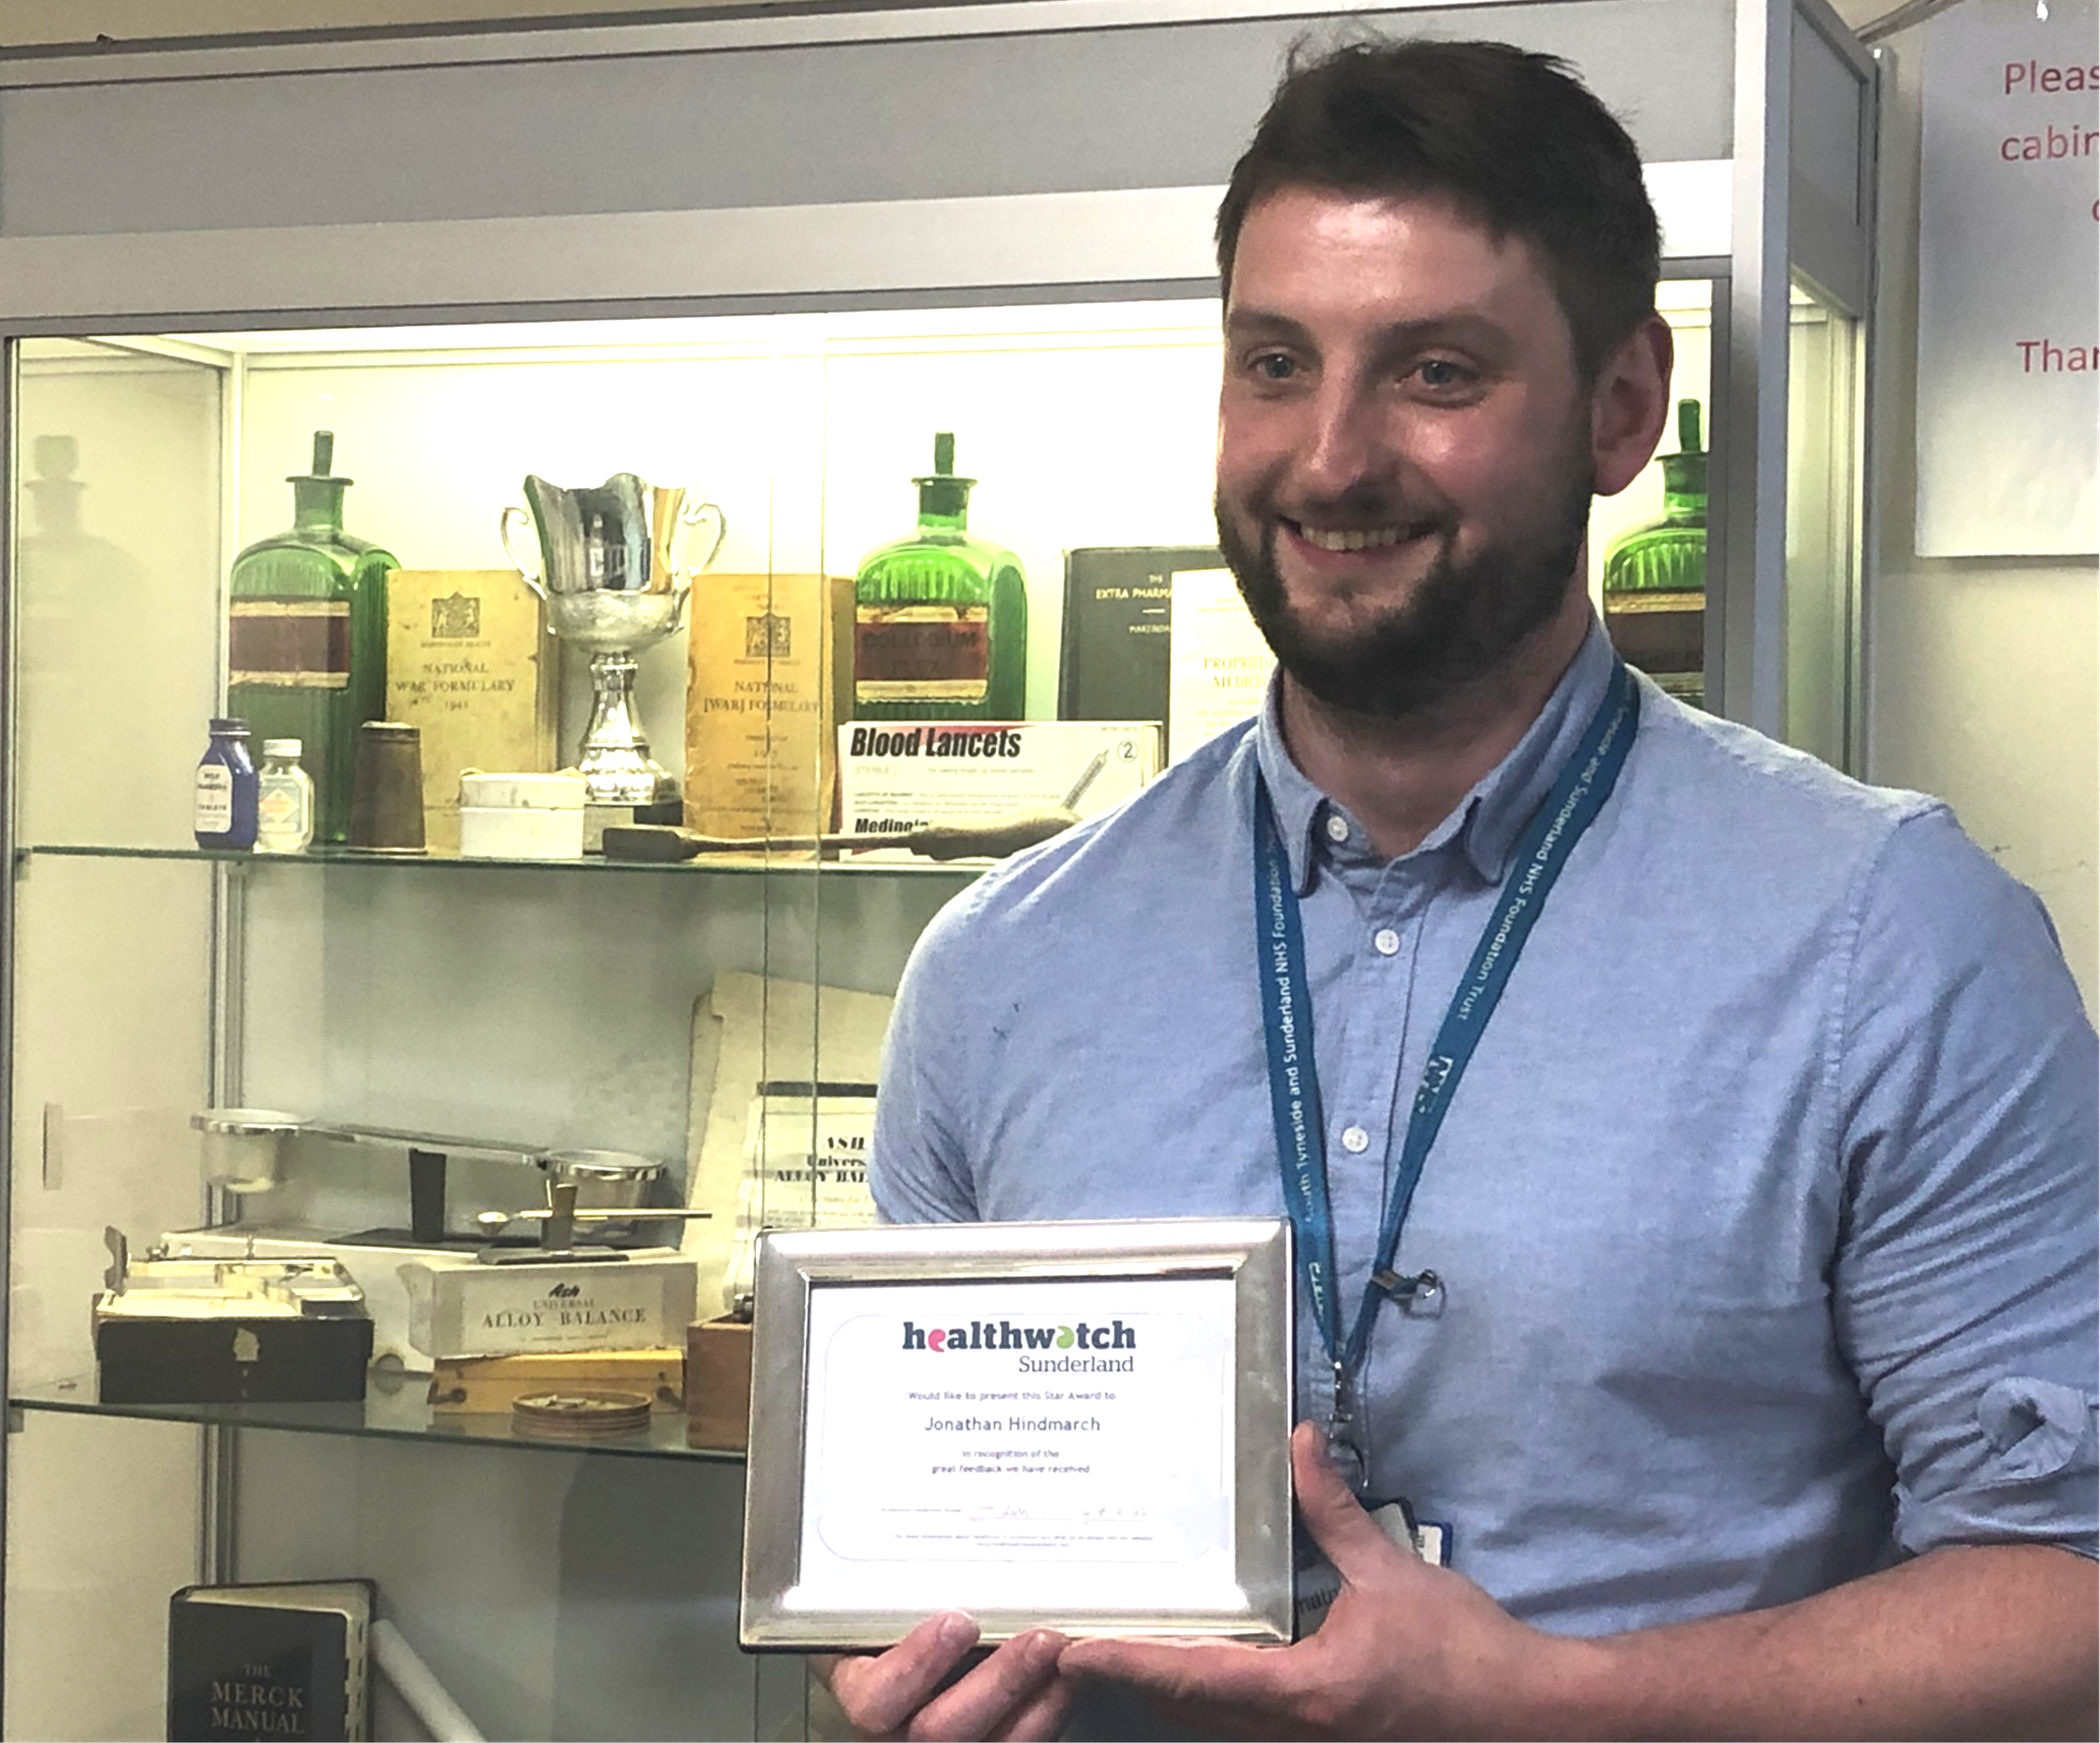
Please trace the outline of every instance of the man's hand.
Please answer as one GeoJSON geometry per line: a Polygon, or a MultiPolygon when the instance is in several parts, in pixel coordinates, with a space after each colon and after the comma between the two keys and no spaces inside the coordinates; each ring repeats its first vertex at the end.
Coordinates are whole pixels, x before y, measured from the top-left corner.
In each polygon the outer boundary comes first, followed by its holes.
{"type": "Polygon", "coordinates": [[[1317,1634],[1289,1648],[1214,1641],[1165,1642],[1106,1638],[1073,1642],[1061,1659],[1065,1671],[1126,1681],[1149,1696],[1170,1719],[1206,1735],[1246,1737],[1447,1738],[1518,1734],[1542,1723],[1524,1697],[1571,1645],[1516,1622],[1468,1579],[1427,1564],[1387,1537],[1333,1469],[1318,1429],[1302,1423],[1294,1433],[1291,1451],[1298,1505],[1308,1531],[1340,1575],[1341,1589],[1317,1634]]]}
{"type": "Polygon", "coordinates": [[[892,1648],[876,1655],[826,1657],[815,1666],[859,1735],[869,1738],[995,1740],[995,1743],[1025,1743],[1057,1737],[1070,1709],[1072,1691],[1058,1679],[1059,1657],[1068,1642],[1052,1630],[1033,1630],[1001,1644],[977,1664],[961,1669],[980,1636],[977,1624],[961,1612],[945,1612],[926,1619],[892,1648]]]}

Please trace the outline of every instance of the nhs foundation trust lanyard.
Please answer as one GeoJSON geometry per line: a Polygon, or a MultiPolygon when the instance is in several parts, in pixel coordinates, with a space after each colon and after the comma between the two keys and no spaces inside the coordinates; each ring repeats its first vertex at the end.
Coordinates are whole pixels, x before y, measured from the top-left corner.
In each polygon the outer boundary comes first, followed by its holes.
{"type": "Polygon", "coordinates": [[[1354,1394],[1377,1307],[1385,1299],[1404,1303],[1441,1289],[1433,1270],[1403,1277],[1392,1269],[1410,1202],[1446,1110],[1532,929],[1571,851],[1608,799],[1636,733],[1639,691],[1623,662],[1617,662],[1604,696],[1577,748],[1519,842],[1495,911],[1485,925],[1439,1030],[1414,1101],[1370,1273],[1354,1325],[1344,1342],[1338,1300],[1334,1233],[1299,905],[1264,780],[1255,772],[1254,865],[1261,991],[1277,1143],[1299,1264],[1335,1381],[1330,1436],[1362,1473],[1366,1454],[1354,1394]]]}

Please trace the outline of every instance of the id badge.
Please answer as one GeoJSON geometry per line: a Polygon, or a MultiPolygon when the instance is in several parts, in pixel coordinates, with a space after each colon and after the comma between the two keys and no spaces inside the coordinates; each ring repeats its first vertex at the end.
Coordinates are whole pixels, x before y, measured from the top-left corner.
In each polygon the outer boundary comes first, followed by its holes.
{"type": "MultiPolygon", "coordinates": [[[[1318,1630],[1340,1591],[1340,1578],[1334,1567],[1306,1534],[1301,1540],[1300,1560],[1295,1573],[1296,1639],[1304,1639],[1318,1630]]],[[[1449,1566],[1452,1533],[1447,1524],[1418,1520],[1410,1504],[1402,1498],[1366,1507],[1372,1518],[1392,1542],[1410,1549],[1431,1566],[1449,1566]]]]}

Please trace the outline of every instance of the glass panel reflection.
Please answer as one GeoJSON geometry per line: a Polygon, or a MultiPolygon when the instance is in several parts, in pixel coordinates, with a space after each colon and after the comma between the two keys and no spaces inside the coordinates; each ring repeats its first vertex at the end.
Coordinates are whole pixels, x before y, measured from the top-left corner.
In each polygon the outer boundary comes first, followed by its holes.
{"type": "Polygon", "coordinates": [[[1655,458],[1621,494],[1596,500],[1590,518],[1588,554],[1591,596],[1621,655],[1674,695],[1697,706],[1705,704],[1707,455],[1712,427],[1714,284],[1708,280],[1666,280],[1658,286],[1657,302],[1674,340],[1674,413],[1655,458]]]}
{"type": "Polygon", "coordinates": [[[1860,457],[1858,398],[1860,360],[1860,323],[1798,285],[1790,308],[1787,473],[1785,741],[1841,769],[1854,770],[1860,457]]]}
{"type": "MultiPolygon", "coordinates": [[[[15,1388],[10,1402],[25,1410],[303,1432],[509,1446],[572,1454],[580,1450],[577,1441],[542,1437],[518,1431],[508,1412],[453,1412],[433,1410],[419,1376],[390,1389],[374,1383],[362,1402],[287,1402],[163,1404],[104,1404],[98,1401],[92,1376],[15,1388]]],[[[742,1452],[688,1445],[686,1417],[682,1412],[656,1412],[645,1430],[592,1442],[588,1450],[598,1454],[741,1463],[742,1452]]]]}

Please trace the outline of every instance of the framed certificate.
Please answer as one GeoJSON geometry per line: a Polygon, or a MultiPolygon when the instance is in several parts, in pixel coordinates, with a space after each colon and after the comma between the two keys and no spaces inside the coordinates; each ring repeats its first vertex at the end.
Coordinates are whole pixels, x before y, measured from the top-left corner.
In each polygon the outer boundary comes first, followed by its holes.
{"type": "Polygon", "coordinates": [[[1290,1230],[1282,1219],[919,1225],[766,1234],[759,1243],[740,1639],[749,1648],[874,1648],[892,1644],[935,1609],[967,1608],[991,1642],[1046,1624],[1074,1635],[1141,1632],[1290,1640],[1294,1622],[1289,1438],[1294,1405],[1290,1230]]]}

